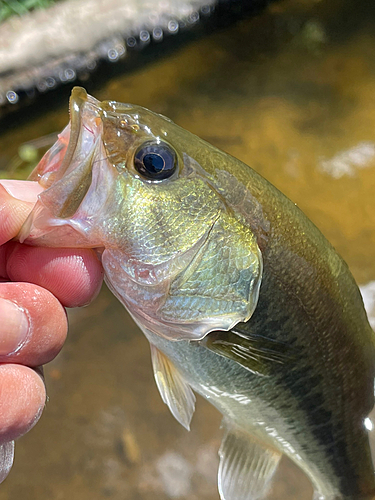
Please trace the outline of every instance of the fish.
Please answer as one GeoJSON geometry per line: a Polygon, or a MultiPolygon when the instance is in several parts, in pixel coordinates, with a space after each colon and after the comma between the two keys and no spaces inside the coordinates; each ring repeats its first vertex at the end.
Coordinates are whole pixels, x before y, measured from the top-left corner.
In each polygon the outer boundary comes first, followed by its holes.
{"type": "Polygon", "coordinates": [[[219,452],[218,488],[221,500],[256,500],[267,496],[282,455],[289,457],[312,481],[315,500],[375,500],[375,481],[368,429],[372,427],[371,414],[374,404],[374,334],[368,322],[361,295],[347,265],[313,223],[292,202],[252,168],[173,123],[170,119],[137,105],[97,100],[76,86],[70,98],[70,122],[30,176],[44,188],[18,237],[19,241],[38,246],[95,248],[102,262],[107,285],[126,308],[150,343],[153,372],[161,397],[179,423],[189,430],[195,407],[195,392],[204,397],[223,414],[223,437],[219,452]]]}

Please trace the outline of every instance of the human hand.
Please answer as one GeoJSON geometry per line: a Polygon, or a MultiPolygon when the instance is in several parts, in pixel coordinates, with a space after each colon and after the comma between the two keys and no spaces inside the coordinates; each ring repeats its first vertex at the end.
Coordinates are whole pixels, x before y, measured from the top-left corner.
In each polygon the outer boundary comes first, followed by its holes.
{"type": "Polygon", "coordinates": [[[7,475],[13,463],[13,441],[30,430],[39,419],[45,403],[46,395],[41,366],[55,358],[64,343],[67,333],[67,321],[64,307],[75,307],[87,304],[99,293],[103,277],[101,265],[92,249],[56,249],[31,247],[11,240],[16,236],[35,203],[37,195],[42,189],[37,182],[0,180],[0,483],[7,475]]]}

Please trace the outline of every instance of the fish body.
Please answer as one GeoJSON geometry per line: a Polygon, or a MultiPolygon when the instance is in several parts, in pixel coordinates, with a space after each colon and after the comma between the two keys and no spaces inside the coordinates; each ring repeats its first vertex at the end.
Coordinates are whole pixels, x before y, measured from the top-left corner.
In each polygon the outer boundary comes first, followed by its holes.
{"type": "Polygon", "coordinates": [[[32,174],[45,188],[18,238],[33,245],[98,248],[109,286],[131,314],[150,342],[155,379],[162,397],[176,418],[188,429],[196,401],[192,389],[213,403],[224,416],[224,438],[220,449],[219,492],[223,500],[264,499],[282,454],[287,455],[310,477],[318,500],[374,500],[375,482],[366,422],[374,404],[374,340],[357,286],[345,262],[308,218],[287,198],[251,168],[186,131],[166,118],[139,107],[108,101],[100,103],[80,89],[73,90],[70,108],[71,122],[32,174]]]}

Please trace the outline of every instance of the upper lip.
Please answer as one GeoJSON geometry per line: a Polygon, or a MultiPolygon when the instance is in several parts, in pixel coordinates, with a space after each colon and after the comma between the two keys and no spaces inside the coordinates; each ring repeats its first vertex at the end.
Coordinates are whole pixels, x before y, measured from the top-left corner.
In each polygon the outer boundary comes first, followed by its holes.
{"type": "Polygon", "coordinates": [[[55,181],[62,178],[71,163],[72,159],[78,143],[81,127],[82,110],[88,98],[87,92],[81,87],[74,87],[71,94],[69,106],[70,120],[70,132],[69,143],[65,155],[55,179],[55,181]]]}

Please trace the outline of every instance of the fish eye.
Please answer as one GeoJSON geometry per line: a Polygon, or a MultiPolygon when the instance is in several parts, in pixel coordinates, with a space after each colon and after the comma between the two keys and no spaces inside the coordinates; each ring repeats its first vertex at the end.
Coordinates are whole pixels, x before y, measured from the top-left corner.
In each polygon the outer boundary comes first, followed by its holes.
{"type": "Polygon", "coordinates": [[[134,158],[134,166],[138,173],[143,177],[149,180],[163,180],[171,177],[176,170],[177,166],[177,156],[175,151],[170,146],[163,142],[148,142],[139,147],[134,158]]]}

